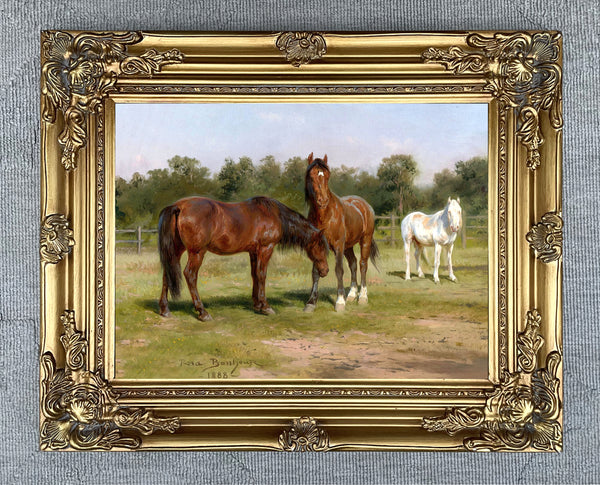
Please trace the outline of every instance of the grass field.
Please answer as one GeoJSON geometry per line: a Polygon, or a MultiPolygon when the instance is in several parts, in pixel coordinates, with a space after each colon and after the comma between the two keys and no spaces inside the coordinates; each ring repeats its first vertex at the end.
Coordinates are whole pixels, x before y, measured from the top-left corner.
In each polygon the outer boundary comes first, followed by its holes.
{"type": "MultiPolygon", "coordinates": [[[[303,312],[311,283],[311,263],[302,252],[275,252],[270,264],[267,280],[267,299],[278,314],[270,316],[256,315],[252,310],[249,258],[247,254],[225,257],[207,254],[199,274],[198,291],[214,321],[202,322],[197,320],[185,282],[180,301],[169,301],[173,317],[163,318],[158,313],[158,301],[162,280],[157,251],[149,246],[140,254],[119,248],[117,252],[116,295],[116,361],[117,377],[129,378],[270,379],[340,379],[483,378],[487,377],[488,335],[487,247],[455,248],[453,258],[457,283],[448,279],[445,258],[440,269],[440,284],[434,284],[430,265],[424,265],[425,279],[404,280],[404,250],[382,245],[378,271],[370,265],[368,273],[369,302],[366,306],[348,302],[344,314],[333,311],[336,284],[333,261],[330,256],[330,275],[321,280],[319,305],[312,315],[303,312]]],[[[346,289],[349,285],[349,269],[345,266],[346,289]]],[[[428,260],[433,261],[432,249],[428,249],[428,260]]]]}

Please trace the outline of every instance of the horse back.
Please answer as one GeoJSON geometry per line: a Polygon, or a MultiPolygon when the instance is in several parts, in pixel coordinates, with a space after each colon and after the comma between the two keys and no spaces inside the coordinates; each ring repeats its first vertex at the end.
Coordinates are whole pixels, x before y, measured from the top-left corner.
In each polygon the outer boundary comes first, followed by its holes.
{"type": "Polygon", "coordinates": [[[434,214],[428,215],[421,212],[415,212],[411,213],[404,218],[401,225],[402,236],[405,242],[415,242],[421,245],[428,246],[433,246],[435,243],[445,245],[453,243],[457,234],[448,234],[443,226],[442,215],[443,211],[439,211],[434,214]]]}
{"type": "Polygon", "coordinates": [[[262,241],[266,237],[272,239],[279,239],[281,227],[275,216],[262,206],[255,203],[251,200],[238,203],[227,203],[201,197],[193,197],[178,201],[177,204],[181,209],[179,217],[179,229],[181,237],[188,249],[197,250],[204,248],[217,254],[232,254],[249,250],[272,241],[262,241]]]}

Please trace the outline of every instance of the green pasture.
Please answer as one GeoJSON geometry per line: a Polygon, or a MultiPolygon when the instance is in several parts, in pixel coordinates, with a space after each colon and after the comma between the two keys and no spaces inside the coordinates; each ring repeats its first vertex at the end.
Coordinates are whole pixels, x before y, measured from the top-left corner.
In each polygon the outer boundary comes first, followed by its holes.
{"type": "MultiPolygon", "coordinates": [[[[199,293],[213,320],[203,323],[197,320],[184,279],[181,300],[170,301],[171,318],[163,318],[158,313],[158,299],[161,289],[162,275],[155,245],[145,245],[141,254],[123,246],[118,247],[116,261],[116,360],[117,378],[196,378],[220,380],[254,378],[302,378],[311,379],[356,378],[483,377],[487,376],[488,294],[487,248],[483,239],[479,243],[469,241],[468,248],[455,247],[453,258],[457,283],[449,281],[445,257],[440,268],[440,284],[433,284],[431,265],[424,264],[426,278],[418,279],[414,274],[414,257],[411,263],[413,280],[404,281],[405,261],[403,248],[380,244],[379,271],[370,265],[368,273],[369,301],[367,305],[348,303],[344,313],[333,312],[336,282],[331,255],[329,276],[321,280],[319,305],[312,315],[303,312],[311,284],[311,263],[303,252],[277,251],[271,260],[267,280],[267,299],[277,313],[271,316],[258,315],[252,311],[250,265],[247,253],[226,257],[207,254],[198,279],[199,293]]],[[[346,291],[349,286],[349,270],[345,265],[346,291]]],[[[433,252],[430,247],[427,258],[433,262],[433,252]]]]}

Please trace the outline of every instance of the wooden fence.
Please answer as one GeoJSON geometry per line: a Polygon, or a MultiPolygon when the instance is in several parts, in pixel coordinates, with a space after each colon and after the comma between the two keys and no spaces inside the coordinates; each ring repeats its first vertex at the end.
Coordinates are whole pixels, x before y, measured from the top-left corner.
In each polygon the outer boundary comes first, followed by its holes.
{"type": "MultiPolygon", "coordinates": [[[[389,221],[389,225],[376,225],[376,230],[379,231],[389,232],[389,237],[375,238],[376,241],[389,243],[395,246],[397,242],[402,242],[401,225],[402,217],[391,214],[391,216],[375,216],[375,221],[389,221]]],[[[466,249],[467,240],[475,238],[467,235],[467,232],[471,233],[471,231],[484,229],[487,230],[487,216],[466,216],[463,210],[463,224],[459,235],[461,240],[461,246],[466,249]]]]}
{"type": "MultiPolygon", "coordinates": [[[[402,242],[401,228],[400,226],[402,218],[400,216],[392,215],[390,216],[375,216],[376,221],[389,221],[389,225],[378,225],[375,229],[379,232],[389,232],[389,237],[375,238],[376,241],[388,243],[395,246],[397,242],[402,242]]],[[[462,248],[466,248],[467,239],[476,239],[472,236],[467,236],[474,230],[487,230],[487,216],[465,216],[463,211],[463,219],[464,223],[461,229],[460,235],[462,248]]],[[[140,225],[135,229],[115,230],[116,234],[134,234],[136,239],[118,239],[114,242],[118,244],[135,244],[137,249],[137,254],[141,253],[143,241],[142,234],[157,233],[157,229],[143,229],[140,225]]]]}
{"type": "Polygon", "coordinates": [[[158,229],[143,229],[140,225],[136,229],[132,229],[116,230],[116,234],[134,234],[136,239],[116,239],[115,242],[117,244],[135,244],[137,248],[137,253],[140,254],[141,253],[143,240],[142,239],[142,234],[149,233],[158,233],[158,229]]]}

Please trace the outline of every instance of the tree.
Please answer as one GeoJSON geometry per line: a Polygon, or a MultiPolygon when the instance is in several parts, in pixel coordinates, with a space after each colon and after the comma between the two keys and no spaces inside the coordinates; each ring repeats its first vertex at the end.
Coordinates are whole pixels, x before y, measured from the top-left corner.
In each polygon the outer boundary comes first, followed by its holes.
{"type": "Polygon", "coordinates": [[[243,198],[244,194],[253,189],[255,169],[251,159],[246,156],[242,156],[237,163],[232,159],[228,157],[216,178],[221,182],[221,196],[223,200],[230,201],[236,199],[238,200],[243,198]]]}
{"type": "Polygon", "coordinates": [[[459,180],[457,191],[464,200],[463,204],[467,203],[472,214],[479,214],[487,212],[488,178],[488,160],[484,157],[474,157],[466,161],[458,161],[455,166],[455,171],[459,180]]]}
{"type": "Polygon", "coordinates": [[[397,210],[401,215],[405,213],[407,202],[414,198],[415,192],[414,181],[418,173],[418,167],[416,162],[411,155],[396,154],[383,159],[378,169],[377,175],[379,179],[381,188],[386,191],[388,196],[383,208],[385,212],[393,210],[397,210]]]}
{"type": "Polygon", "coordinates": [[[172,172],[184,178],[189,178],[191,183],[197,170],[200,165],[200,161],[194,158],[191,158],[186,156],[182,157],[178,155],[176,155],[167,161],[168,165],[172,172]]]}
{"type": "Polygon", "coordinates": [[[474,215],[487,213],[488,175],[488,162],[486,157],[474,157],[466,161],[459,161],[455,163],[454,170],[445,169],[435,174],[433,186],[427,190],[428,210],[438,210],[445,205],[448,197],[460,197],[462,205],[466,213],[474,215]]]}
{"type": "Polygon", "coordinates": [[[271,194],[277,186],[277,185],[281,183],[281,177],[282,171],[281,166],[272,155],[268,155],[261,160],[257,168],[256,166],[255,175],[257,188],[260,193],[264,195],[271,194]]]}
{"type": "Polygon", "coordinates": [[[270,193],[270,195],[297,211],[303,212],[305,207],[304,198],[304,191],[305,175],[307,167],[307,159],[297,156],[289,159],[284,163],[283,169],[280,181],[275,190],[270,193]]]}

